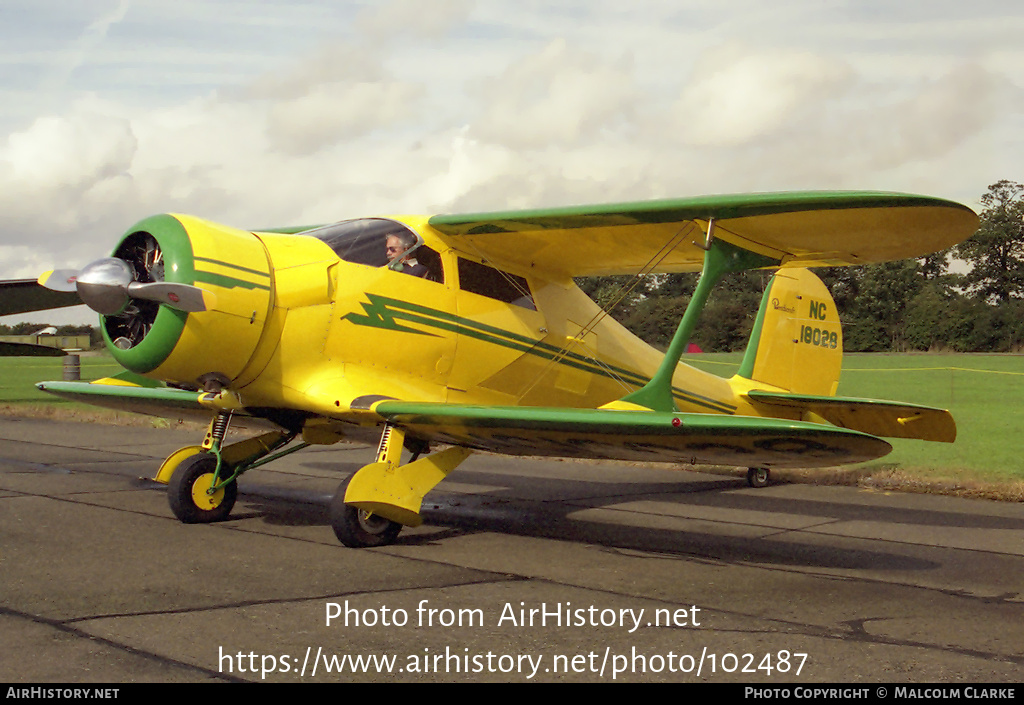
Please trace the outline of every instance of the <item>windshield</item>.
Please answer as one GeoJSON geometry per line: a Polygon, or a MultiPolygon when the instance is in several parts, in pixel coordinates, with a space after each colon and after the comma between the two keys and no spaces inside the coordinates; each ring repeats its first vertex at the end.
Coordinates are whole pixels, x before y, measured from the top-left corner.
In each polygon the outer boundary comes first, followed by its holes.
{"type": "Polygon", "coordinates": [[[418,244],[422,240],[411,230],[399,222],[378,218],[345,221],[304,233],[324,241],[344,261],[378,267],[388,265],[387,238],[392,235],[401,235],[403,239],[412,236],[418,244]]]}

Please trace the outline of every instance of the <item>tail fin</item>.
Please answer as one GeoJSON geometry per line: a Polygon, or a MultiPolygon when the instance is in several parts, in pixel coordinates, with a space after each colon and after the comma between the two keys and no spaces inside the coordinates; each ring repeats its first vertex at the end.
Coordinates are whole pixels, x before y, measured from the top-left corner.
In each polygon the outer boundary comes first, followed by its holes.
{"type": "Polygon", "coordinates": [[[786,268],[776,273],[764,294],[750,340],[737,375],[796,394],[832,396],[836,393],[842,365],[842,331],[835,304],[826,286],[815,274],[804,268],[786,268]]]}

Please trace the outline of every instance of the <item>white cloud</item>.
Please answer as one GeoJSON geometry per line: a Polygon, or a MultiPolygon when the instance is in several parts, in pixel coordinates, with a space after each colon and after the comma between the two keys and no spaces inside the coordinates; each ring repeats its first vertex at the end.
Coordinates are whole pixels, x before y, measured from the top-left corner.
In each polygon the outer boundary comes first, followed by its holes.
{"type": "MultiPolygon", "coordinates": [[[[131,200],[134,186],[129,174],[137,147],[137,141],[127,121],[87,112],[73,112],[65,117],[41,117],[27,130],[9,135],[6,144],[0,148],[0,244],[30,244],[37,248],[58,249],[62,256],[76,249],[80,242],[74,238],[98,223],[119,219],[123,213],[123,203],[131,200]]],[[[17,262],[4,261],[6,269],[22,269],[17,262]]]]}
{"type": "Polygon", "coordinates": [[[841,96],[851,83],[853,71],[843,62],[808,52],[784,50],[753,52],[727,45],[709,52],[701,60],[673,110],[683,139],[690,144],[718,146],[736,145],[771,136],[801,112],[821,110],[821,104],[841,96]]]}
{"type": "Polygon", "coordinates": [[[294,155],[309,154],[331,146],[341,140],[358,138],[377,129],[386,128],[418,111],[422,88],[395,82],[358,82],[326,84],[318,86],[305,95],[288,101],[280,101],[270,105],[267,128],[272,146],[294,155]]]}
{"type": "Polygon", "coordinates": [[[10,178],[28,188],[34,189],[54,186],[83,188],[125,172],[130,168],[137,143],[127,121],[89,113],[76,113],[63,117],[50,116],[40,118],[26,131],[9,135],[6,146],[0,154],[8,167],[10,178]]]}
{"type": "Polygon", "coordinates": [[[538,52],[512,64],[501,75],[480,84],[476,90],[483,103],[483,113],[472,125],[473,136],[514,148],[535,148],[553,145],[571,147],[596,137],[601,129],[616,127],[619,121],[630,116],[637,96],[630,58],[624,57],[606,59],[589,52],[570,47],[566,41],[557,38],[538,52]]]}

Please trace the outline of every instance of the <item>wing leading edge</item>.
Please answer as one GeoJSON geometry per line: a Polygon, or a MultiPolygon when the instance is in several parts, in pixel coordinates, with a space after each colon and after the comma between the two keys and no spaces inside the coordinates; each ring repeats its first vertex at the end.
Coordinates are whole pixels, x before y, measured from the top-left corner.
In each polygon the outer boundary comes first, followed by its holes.
{"type": "Polygon", "coordinates": [[[38,383],[36,388],[67,400],[85,403],[121,411],[127,411],[160,417],[187,415],[197,415],[209,420],[210,410],[199,402],[204,393],[154,385],[143,385],[114,378],[105,378],[91,382],[71,382],[51,381],[38,383]]]}

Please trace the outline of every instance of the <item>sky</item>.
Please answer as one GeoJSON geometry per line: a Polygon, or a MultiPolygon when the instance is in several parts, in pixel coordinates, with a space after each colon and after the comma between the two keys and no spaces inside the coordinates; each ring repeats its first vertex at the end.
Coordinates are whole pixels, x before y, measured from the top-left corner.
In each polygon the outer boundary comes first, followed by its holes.
{"type": "MultiPolygon", "coordinates": [[[[243,228],[283,227],[374,215],[502,210],[731,193],[817,189],[867,189],[918,193],[953,199],[975,208],[988,186],[1004,178],[1024,182],[1024,5],[1017,0],[630,0],[336,0],[4,0],[0,7],[0,279],[31,277],[53,267],[78,267],[107,254],[132,223],[158,212],[184,212],[243,228]]],[[[95,315],[80,308],[30,317],[58,322],[93,322],[95,315]]]]}

